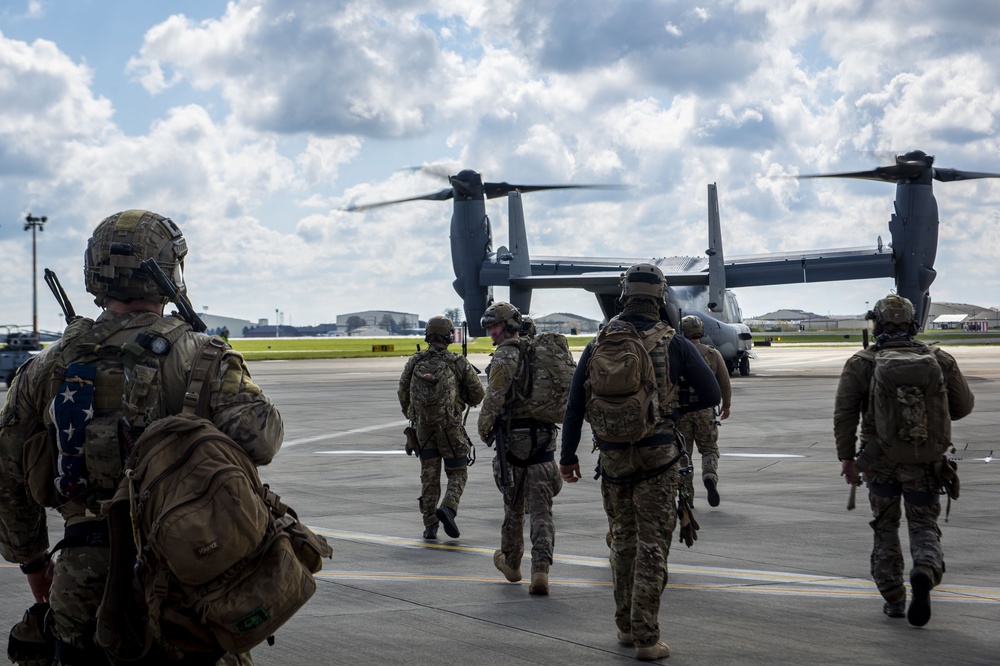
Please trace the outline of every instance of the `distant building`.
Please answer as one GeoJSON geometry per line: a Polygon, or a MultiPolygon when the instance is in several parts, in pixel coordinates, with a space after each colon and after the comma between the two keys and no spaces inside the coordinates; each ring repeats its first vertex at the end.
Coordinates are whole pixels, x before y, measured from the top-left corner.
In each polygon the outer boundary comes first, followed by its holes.
{"type": "Polygon", "coordinates": [[[238,318],[215,315],[205,312],[200,315],[207,327],[206,332],[211,335],[217,335],[226,327],[230,332],[230,337],[243,337],[243,333],[244,329],[249,329],[256,326],[253,321],[238,318]]]}
{"type": "Polygon", "coordinates": [[[351,333],[356,329],[369,327],[385,329],[392,334],[401,334],[405,331],[423,329],[424,325],[420,322],[418,314],[392,311],[371,310],[337,315],[336,320],[338,331],[344,331],[351,333]]]}
{"type": "Polygon", "coordinates": [[[595,320],[570,313],[554,313],[533,318],[537,332],[551,332],[569,335],[583,335],[595,333],[599,330],[600,322],[595,320]]]}

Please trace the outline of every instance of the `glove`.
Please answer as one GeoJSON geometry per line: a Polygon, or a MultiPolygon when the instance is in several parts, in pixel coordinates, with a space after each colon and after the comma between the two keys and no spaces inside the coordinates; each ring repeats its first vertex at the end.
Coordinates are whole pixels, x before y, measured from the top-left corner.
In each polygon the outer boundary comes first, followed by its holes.
{"type": "Polygon", "coordinates": [[[7,650],[9,659],[20,666],[48,666],[54,661],[54,641],[45,631],[45,617],[49,609],[49,603],[35,603],[25,612],[22,620],[11,629],[7,650]]]}
{"type": "Polygon", "coordinates": [[[678,508],[677,513],[680,526],[679,533],[679,540],[690,548],[697,539],[697,531],[701,528],[694,516],[693,510],[687,502],[681,499],[678,504],[678,508]]]}
{"type": "Polygon", "coordinates": [[[406,438],[405,447],[405,451],[408,456],[412,456],[415,451],[419,451],[418,442],[415,429],[411,426],[407,426],[403,432],[406,438]]]}

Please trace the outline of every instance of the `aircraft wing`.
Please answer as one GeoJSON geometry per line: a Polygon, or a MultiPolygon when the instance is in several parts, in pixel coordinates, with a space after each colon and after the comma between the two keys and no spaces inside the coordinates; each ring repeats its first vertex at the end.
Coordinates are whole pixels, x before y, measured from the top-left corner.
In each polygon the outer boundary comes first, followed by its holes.
{"type": "Polygon", "coordinates": [[[813,282],[890,277],[895,275],[892,251],[883,247],[810,251],[729,258],[725,263],[725,280],[727,288],[813,282]]]}
{"type": "MultiPolygon", "coordinates": [[[[483,285],[502,286],[510,285],[533,289],[580,288],[596,293],[609,293],[618,291],[621,274],[636,263],[649,262],[661,267],[669,286],[709,285],[708,258],[690,257],[632,258],[533,257],[530,262],[530,275],[511,276],[506,263],[490,257],[484,263],[481,278],[483,285]]],[[[728,258],[724,263],[726,288],[888,277],[894,277],[894,268],[891,250],[882,246],[867,248],[851,248],[770,254],[728,258]]]]}

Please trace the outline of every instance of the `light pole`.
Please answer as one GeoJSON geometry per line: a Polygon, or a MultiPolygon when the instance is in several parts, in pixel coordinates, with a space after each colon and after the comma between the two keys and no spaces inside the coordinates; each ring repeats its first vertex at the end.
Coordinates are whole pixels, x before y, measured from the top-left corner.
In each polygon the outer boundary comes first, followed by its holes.
{"type": "Polygon", "coordinates": [[[35,217],[29,212],[26,217],[24,230],[31,229],[32,233],[33,282],[33,336],[36,343],[39,339],[37,305],[37,271],[36,248],[36,229],[41,232],[47,220],[47,216],[35,217]]]}
{"type": "Polygon", "coordinates": [[[279,338],[279,329],[280,325],[278,321],[278,317],[279,309],[276,308],[275,311],[275,338],[279,338]]]}

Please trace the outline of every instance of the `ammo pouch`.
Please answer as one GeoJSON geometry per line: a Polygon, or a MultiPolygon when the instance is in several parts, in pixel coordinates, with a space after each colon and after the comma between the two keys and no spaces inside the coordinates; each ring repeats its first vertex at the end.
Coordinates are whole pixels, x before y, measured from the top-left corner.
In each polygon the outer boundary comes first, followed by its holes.
{"type": "Polygon", "coordinates": [[[935,465],[937,474],[941,488],[943,488],[950,500],[955,500],[959,499],[960,493],[960,483],[957,464],[955,461],[945,459],[935,465]]]}

